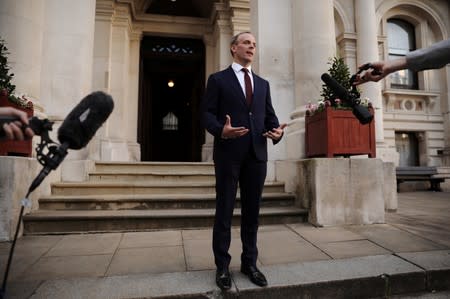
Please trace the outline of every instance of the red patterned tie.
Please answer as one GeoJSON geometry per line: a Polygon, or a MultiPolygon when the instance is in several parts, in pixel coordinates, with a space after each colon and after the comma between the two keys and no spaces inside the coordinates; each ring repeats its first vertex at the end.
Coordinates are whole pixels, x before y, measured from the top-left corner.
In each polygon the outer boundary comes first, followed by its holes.
{"type": "Polygon", "coordinates": [[[250,106],[252,101],[253,95],[252,86],[249,74],[248,75],[249,71],[247,68],[242,68],[242,70],[244,73],[245,91],[246,98],[248,106],[250,106]]]}

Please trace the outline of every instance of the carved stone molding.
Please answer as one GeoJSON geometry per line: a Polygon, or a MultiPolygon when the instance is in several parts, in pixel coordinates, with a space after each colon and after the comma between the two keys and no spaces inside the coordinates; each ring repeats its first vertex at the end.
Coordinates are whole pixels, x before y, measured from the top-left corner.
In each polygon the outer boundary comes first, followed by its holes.
{"type": "Polygon", "coordinates": [[[389,89],[383,91],[383,95],[385,99],[385,112],[394,112],[417,113],[428,113],[433,111],[435,107],[436,102],[438,102],[440,98],[440,94],[436,92],[423,91],[419,90],[399,90],[389,89]]]}

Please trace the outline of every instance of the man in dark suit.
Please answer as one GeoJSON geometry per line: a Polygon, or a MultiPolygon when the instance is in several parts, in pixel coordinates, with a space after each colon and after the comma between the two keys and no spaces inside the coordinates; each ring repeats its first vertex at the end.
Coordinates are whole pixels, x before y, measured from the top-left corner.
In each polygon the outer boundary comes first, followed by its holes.
{"type": "Polygon", "coordinates": [[[241,32],[231,39],[230,50],[233,57],[233,64],[225,70],[213,74],[209,77],[203,103],[203,112],[202,117],[203,123],[208,132],[214,136],[214,145],[213,156],[215,168],[216,184],[216,209],[213,233],[213,249],[216,267],[216,283],[222,289],[231,289],[231,276],[229,270],[231,258],[228,252],[231,240],[231,223],[238,185],[240,189],[241,199],[241,239],[242,243],[241,266],[241,272],[248,276],[252,282],[260,286],[267,286],[267,279],[256,266],[258,253],[257,244],[258,217],[261,197],[266,176],[267,162],[267,138],[272,139],[275,145],[281,138],[286,124],[280,125],[271,102],[269,83],[251,71],[251,65],[256,48],[255,37],[249,32],[241,32]]]}

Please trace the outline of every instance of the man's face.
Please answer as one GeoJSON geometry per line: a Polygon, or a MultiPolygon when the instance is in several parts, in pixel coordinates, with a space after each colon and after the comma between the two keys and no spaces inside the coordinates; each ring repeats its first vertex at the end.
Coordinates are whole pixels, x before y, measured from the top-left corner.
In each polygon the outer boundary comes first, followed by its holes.
{"type": "Polygon", "coordinates": [[[255,39],[253,35],[248,33],[242,33],[238,38],[236,44],[231,45],[231,50],[234,54],[233,58],[235,62],[239,63],[243,66],[247,66],[251,64],[254,55],[256,51],[256,43],[255,39]]]}

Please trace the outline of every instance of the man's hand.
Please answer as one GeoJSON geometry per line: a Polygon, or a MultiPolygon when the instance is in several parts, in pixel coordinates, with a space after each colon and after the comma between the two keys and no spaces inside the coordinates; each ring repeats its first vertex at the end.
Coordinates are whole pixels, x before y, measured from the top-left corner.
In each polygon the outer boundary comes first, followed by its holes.
{"type": "MultiPolygon", "coordinates": [[[[407,61],[405,57],[402,57],[397,59],[381,61],[370,63],[371,68],[360,75],[357,76],[353,84],[356,85],[362,84],[369,81],[375,82],[379,81],[391,73],[407,68],[407,61]]],[[[358,67],[361,69],[364,65],[358,67]]]]}
{"type": "Polygon", "coordinates": [[[5,133],[7,139],[16,140],[25,140],[23,139],[28,138],[33,137],[34,133],[30,128],[26,128],[24,131],[21,129],[28,125],[28,121],[27,114],[20,110],[10,107],[0,107],[0,115],[10,116],[14,116],[19,118],[19,120],[8,123],[3,124],[2,128],[5,133]],[[25,131],[25,136],[24,134],[25,131]]]}
{"type": "Polygon", "coordinates": [[[288,125],[285,123],[283,123],[277,128],[272,129],[271,131],[267,131],[267,132],[263,134],[264,137],[269,138],[276,141],[280,139],[282,137],[284,128],[288,125]]]}
{"type": "Polygon", "coordinates": [[[231,139],[240,137],[248,133],[249,131],[250,130],[244,127],[232,127],[231,124],[231,119],[229,115],[226,115],[226,121],[224,126],[223,129],[221,137],[224,139],[231,139]]]}

